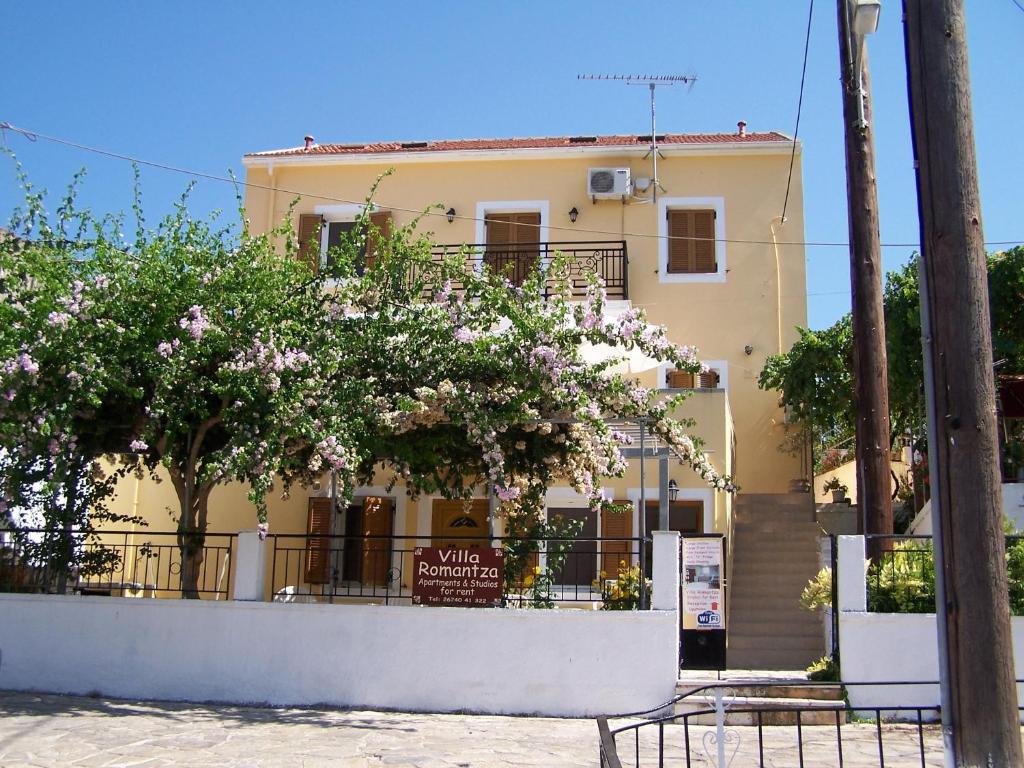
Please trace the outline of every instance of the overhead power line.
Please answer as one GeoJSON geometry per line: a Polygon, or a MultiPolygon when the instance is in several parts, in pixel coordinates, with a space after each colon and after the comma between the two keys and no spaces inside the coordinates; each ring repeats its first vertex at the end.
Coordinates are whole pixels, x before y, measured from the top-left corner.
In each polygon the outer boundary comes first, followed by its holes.
{"type": "MultiPolygon", "coordinates": [[[[203,172],[165,163],[143,159],[124,153],[94,147],[70,140],[44,134],[19,127],[5,121],[0,121],[0,137],[8,130],[20,135],[33,142],[43,140],[91,153],[136,164],[207,180],[226,183],[236,186],[275,192],[350,205],[364,205],[366,200],[356,200],[238,180],[232,177],[203,172]]],[[[579,227],[572,227],[549,224],[523,224],[518,225],[574,233],[596,234],[621,238],[708,241],[730,244],[849,248],[849,242],[831,241],[781,241],[733,238],[708,238],[672,236],[641,232],[626,232],[579,227]]],[[[415,209],[376,201],[375,205],[390,210],[447,219],[447,213],[440,211],[415,209]]],[[[920,248],[919,243],[913,242],[881,243],[882,247],[899,248],[920,248]]],[[[1009,246],[1024,244],[1024,239],[985,242],[985,246],[1009,246]]],[[[454,219],[484,223],[484,218],[455,214],[454,219]]]]}
{"type": "Polygon", "coordinates": [[[780,220],[785,223],[795,160],[795,155],[798,138],[808,59],[809,45],[813,16],[814,0],[810,0],[801,76],[796,118],[784,203],[780,220]]]}

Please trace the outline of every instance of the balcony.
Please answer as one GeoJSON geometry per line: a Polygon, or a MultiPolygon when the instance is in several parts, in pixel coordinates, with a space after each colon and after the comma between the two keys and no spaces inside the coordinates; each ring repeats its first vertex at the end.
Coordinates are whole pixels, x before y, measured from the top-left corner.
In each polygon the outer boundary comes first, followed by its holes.
{"type": "Polygon", "coordinates": [[[485,264],[508,277],[514,284],[521,284],[539,261],[545,263],[559,252],[568,258],[570,291],[573,298],[581,299],[585,296],[589,275],[596,274],[604,280],[608,299],[628,300],[628,264],[627,245],[625,241],[578,241],[571,242],[514,243],[505,245],[467,244],[438,244],[431,251],[437,259],[453,254],[464,253],[468,264],[478,271],[485,264]]]}

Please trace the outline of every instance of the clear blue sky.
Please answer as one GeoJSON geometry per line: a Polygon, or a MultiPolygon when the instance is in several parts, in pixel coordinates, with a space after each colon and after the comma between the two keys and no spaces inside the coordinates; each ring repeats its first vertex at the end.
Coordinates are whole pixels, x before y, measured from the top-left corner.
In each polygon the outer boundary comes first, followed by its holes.
{"type": "MultiPolygon", "coordinates": [[[[244,152],[299,144],[307,132],[321,141],[344,141],[649,132],[647,90],[637,86],[577,82],[576,73],[684,73],[698,76],[696,87],[659,90],[659,132],[731,132],[742,118],[750,129],[793,132],[809,3],[805,1],[678,0],[670,3],[587,2],[428,3],[258,2],[9,2],[4,3],[0,67],[0,120],[77,142],[220,175],[230,168],[243,177],[240,159],[244,152]]],[[[967,0],[971,72],[986,241],[1024,240],[1020,182],[1023,176],[1024,12],[1011,0],[967,0]]],[[[806,241],[846,242],[847,227],[835,1],[816,0],[800,136],[804,143],[806,241]]],[[[884,0],[880,31],[870,39],[883,242],[912,243],[919,238],[911,162],[900,2],[884,0]]],[[[99,212],[129,209],[132,171],[126,163],[7,133],[6,139],[38,186],[61,192],[74,170],[89,169],[83,200],[99,212]]],[[[809,325],[827,326],[849,308],[848,254],[844,248],[807,248],[809,325]]],[[[166,211],[188,180],[177,174],[148,169],[143,171],[145,205],[151,218],[166,211]]],[[[234,208],[233,190],[225,184],[201,180],[191,200],[195,213],[234,208]]],[[[0,221],[5,221],[20,198],[8,160],[0,162],[0,221]]],[[[883,251],[887,270],[904,263],[913,249],[894,246],[883,251]]]]}

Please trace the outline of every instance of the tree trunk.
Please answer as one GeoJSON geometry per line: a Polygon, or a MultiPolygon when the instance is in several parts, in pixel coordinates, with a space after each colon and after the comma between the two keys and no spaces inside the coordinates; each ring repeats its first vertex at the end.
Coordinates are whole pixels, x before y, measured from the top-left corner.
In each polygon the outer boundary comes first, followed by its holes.
{"type": "Polygon", "coordinates": [[[208,524],[207,507],[211,486],[202,486],[193,493],[186,494],[186,498],[181,500],[181,516],[178,523],[177,536],[181,565],[180,570],[180,585],[182,599],[199,599],[205,554],[205,538],[208,524]]]}

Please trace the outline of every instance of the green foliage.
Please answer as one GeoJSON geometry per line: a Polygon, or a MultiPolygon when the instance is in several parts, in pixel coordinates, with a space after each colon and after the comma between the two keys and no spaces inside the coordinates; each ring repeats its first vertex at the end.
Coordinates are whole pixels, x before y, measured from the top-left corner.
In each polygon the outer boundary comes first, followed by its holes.
{"type": "MultiPolygon", "coordinates": [[[[761,389],[781,391],[783,404],[791,408],[799,423],[805,430],[813,430],[817,446],[826,449],[852,437],[855,424],[852,375],[852,328],[850,315],[846,315],[829,328],[821,331],[798,330],[801,337],[786,354],[769,357],[759,377],[761,389]]],[[[924,433],[924,395],[917,255],[913,255],[905,266],[886,275],[884,297],[891,432],[895,436],[909,431],[919,435],[924,433]]],[[[1005,252],[988,255],[987,266],[994,358],[1007,360],[1000,373],[1024,373],[1024,247],[1019,246],[1005,252]]]]}
{"type": "Polygon", "coordinates": [[[651,589],[651,580],[642,577],[639,565],[630,566],[623,560],[619,566],[616,578],[612,580],[602,580],[601,584],[602,604],[602,610],[636,610],[640,607],[641,589],[643,589],[645,600],[649,604],[651,589]]]}
{"type": "Polygon", "coordinates": [[[808,583],[803,589],[799,599],[801,606],[807,610],[814,611],[823,607],[830,607],[832,598],[832,572],[830,567],[824,567],[808,583]]]}
{"type": "MultiPolygon", "coordinates": [[[[910,540],[900,542],[869,565],[866,576],[868,605],[870,611],[884,613],[931,613],[935,611],[935,569],[933,553],[930,542],[910,540]]],[[[1024,537],[1012,537],[1007,540],[1006,551],[1010,610],[1012,615],[1024,615],[1024,537]]],[[[823,568],[805,587],[800,597],[800,606],[812,611],[832,605],[832,568],[823,568]]]]}
{"type": "Polygon", "coordinates": [[[832,681],[837,682],[841,680],[841,671],[838,663],[831,655],[826,655],[811,664],[807,669],[807,679],[813,681],[832,681]]]}

